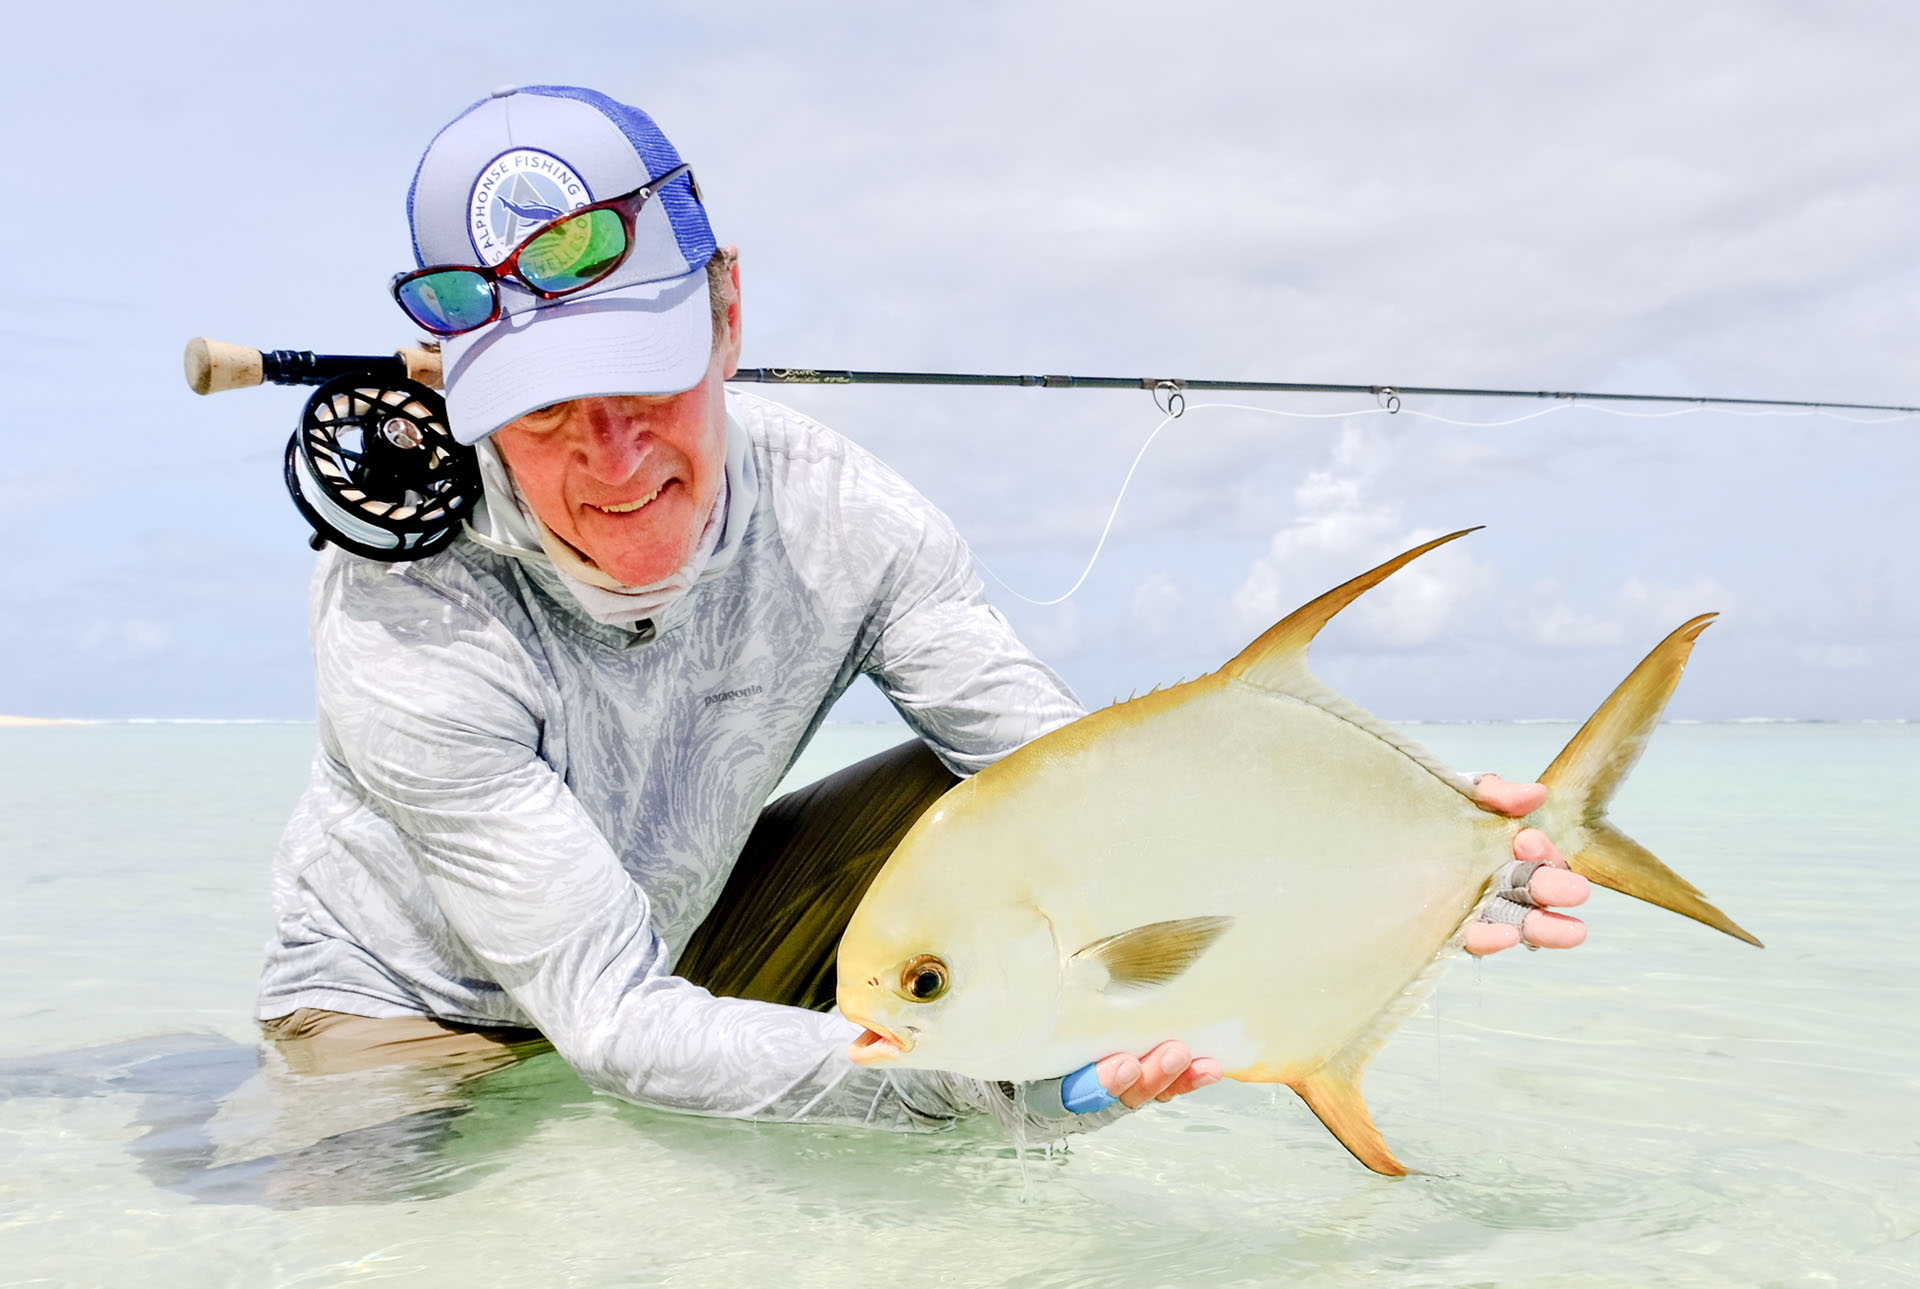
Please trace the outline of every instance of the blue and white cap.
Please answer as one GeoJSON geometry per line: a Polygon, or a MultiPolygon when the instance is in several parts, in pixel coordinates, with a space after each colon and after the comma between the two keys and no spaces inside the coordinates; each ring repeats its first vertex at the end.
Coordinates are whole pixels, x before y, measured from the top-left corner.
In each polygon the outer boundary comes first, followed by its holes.
{"type": "MultiPolygon", "coordinates": [[[[469,445],[524,414],[560,401],[588,396],[677,393],[697,385],[706,372],[713,337],[705,266],[717,245],[689,177],[671,183],[639,212],[630,256],[608,279],[576,294],[545,303],[509,279],[500,283],[501,316],[492,325],[442,341],[450,429],[469,445]]],[[[420,160],[407,203],[418,265],[499,264],[539,225],[575,208],[630,192],[682,162],[673,145],[646,114],[591,90],[562,86],[499,89],[464,112],[437,135],[420,160]]]]}

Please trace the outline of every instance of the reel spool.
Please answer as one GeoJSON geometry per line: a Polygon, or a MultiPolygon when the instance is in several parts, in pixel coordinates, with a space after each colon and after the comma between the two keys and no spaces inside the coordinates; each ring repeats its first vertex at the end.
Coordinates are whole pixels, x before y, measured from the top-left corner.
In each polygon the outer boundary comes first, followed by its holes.
{"type": "Polygon", "coordinates": [[[435,390],[409,379],[353,371],[327,381],[310,398],[286,450],[283,475],[293,502],[316,533],[311,541],[317,550],[328,541],[360,556],[386,563],[417,559],[445,548],[482,495],[475,449],[457,443],[447,426],[444,402],[435,390]]]}

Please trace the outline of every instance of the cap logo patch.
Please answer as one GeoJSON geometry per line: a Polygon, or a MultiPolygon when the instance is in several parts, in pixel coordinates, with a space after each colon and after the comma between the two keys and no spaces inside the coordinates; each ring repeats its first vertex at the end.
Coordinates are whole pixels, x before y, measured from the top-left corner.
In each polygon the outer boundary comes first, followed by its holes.
{"type": "Polygon", "coordinates": [[[488,164],[475,181],[470,195],[468,223],[471,242],[484,264],[499,264],[538,226],[594,201],[588,186],[566,162],[547,152],[528,148],[508,150],[488,164]]]}

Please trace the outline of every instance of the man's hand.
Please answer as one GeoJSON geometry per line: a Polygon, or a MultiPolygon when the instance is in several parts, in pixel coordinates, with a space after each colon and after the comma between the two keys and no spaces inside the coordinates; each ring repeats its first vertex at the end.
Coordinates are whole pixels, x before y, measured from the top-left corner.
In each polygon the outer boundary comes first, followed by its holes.
{"type": "Polygon", "coordinates": [[[1177,1040],[1170,1040],[1159,1044],[1141,1058],[1121,1052],[1102,1059],[1094,1065],[1101,1086],[1132,1110],[1151,1100],[1165,1101],[1219,1081],[1224,1074],[1220,1062],[1211,1058],[1192,1058],[1186,1046],[1177,1040]]]}
{"type": "MultiPolygon", "coordinates": [[[[1463,946],[1469,954],[1486,955],[1522,943],[1545,948],[1572,948],[1586,939],[1586,928],[1580,920],[1541,908],[1529,910],[1520,926],[1477,921],[1468,927],[1463,946]]],[[[1542,862],[1545,866],[1535,870],[1526,890],[1537,905],[1578,906],[1590,896],[1589,880],[1572,872],[1550,840],[1539,829],[1522,829],[1513,840],[1514,858],[1521,862],[1542,862]]],[[[1521,817],[1540,807],[1546,796],[1545,785],[1512,783],[1490,774],[1481,776],[1474,786],[1475,799],[1484,808],[1512,817],[1521,817]]]]}

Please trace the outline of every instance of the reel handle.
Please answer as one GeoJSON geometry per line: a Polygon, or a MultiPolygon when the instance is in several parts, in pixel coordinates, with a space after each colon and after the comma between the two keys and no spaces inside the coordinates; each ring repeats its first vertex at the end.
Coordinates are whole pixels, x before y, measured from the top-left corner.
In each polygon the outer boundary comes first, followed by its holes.
{"type": "Polygon", "coordinates": [[[198,395],[268,383],[316,386],[345,373],[364,373],[374,380],[409,379],[434,389],[442,388],[443,375],[441,357],[437,349],[403,348],[388,356],[333,355],[291,350],[264,351],[196,336],[185,346],[184,367],[187,384],[198,395]]]}

